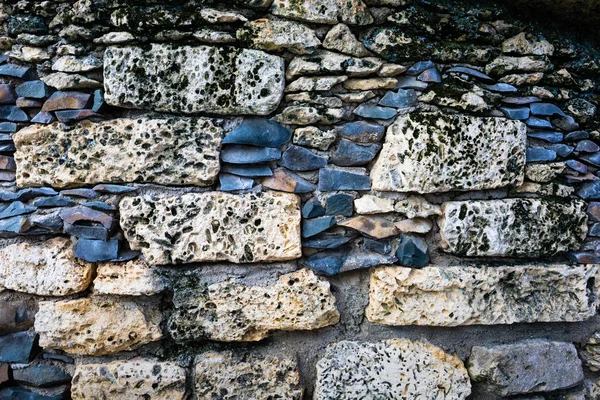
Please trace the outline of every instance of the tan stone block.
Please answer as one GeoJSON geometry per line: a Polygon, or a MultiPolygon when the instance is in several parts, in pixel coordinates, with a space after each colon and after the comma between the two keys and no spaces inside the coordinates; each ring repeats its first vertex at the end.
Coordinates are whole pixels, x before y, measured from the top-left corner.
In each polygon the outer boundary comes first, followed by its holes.
{"type": "Polygon", "coordinates": [[[94,291],[101,294],[126,295],[138,296],[143,295],[149,296],[159,293],[166,288],[166,283],[163,277],[161,277],[155,269],[140,259],[136,259],[123,263],[102,263],[98,265],[97,275],[94,281],[94,291]]]}

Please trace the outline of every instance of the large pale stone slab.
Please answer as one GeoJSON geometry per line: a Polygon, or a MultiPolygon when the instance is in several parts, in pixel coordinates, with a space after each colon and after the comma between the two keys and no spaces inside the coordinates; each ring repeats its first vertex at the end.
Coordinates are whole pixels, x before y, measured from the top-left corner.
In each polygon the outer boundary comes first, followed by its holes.
{"type": "Polygon", "coordinates": [[[519,185],[523,182],[526,144],[526,127],[523,123],[502,118],[486,118],[461,115],[445,115],[434,113],[413,113],[399,117],[388,129],[382,150],[371,172],[374,190],[385,191],[431,193],[436,192],[492,189],[509,185],[519,185]]]}
{"type": "Polygon", "coordinates": [[[302,399],[302,390],[300,384],[300,378],[296,362],[290,359],[271,356],[265,357],[253,354],[242,354],[236,355],[232,352],[207,352],[197,357],[195,361],[194,386],[195,395],[197,400],[211,400],[219,398],[258,399],[282,399],[297,400],[302,399]]]}
{"type": "Polygon", "coordinates": [[[224,131],[210,119],[196,118],[154,118],[142,117],[133,119],[124,118],[96,123],[85,121],[68,130],[58,123],[50,125],[33,125],[18,132],[14,137],[16,148],[15,159],[17,163],[17,182],[19,186],[42,186],[47,185],[60,188],[103,183],[130,182],[149,182],[167,185],[188,185],[207,186],[214,182],[219,172],[219,153],[224,131]]]}
{"type": "Polygon", "coordinates": [[[416,399],[423,398],[441,400],[453,400],[464,399],[471,393],[471,386],[468,374],[461,360],[456,356],[447,353],[440,348],[423,341],[411,341],[407,339],[394,339],[376,343],[363,343],[344,341],[328,346],[323,356],[317,363],[317,378],[314,399],[319,400],[329,400],[344,399],[348,400],[371,399],[416,399]]]}
{"type": "Polygon", "coordinates": [[[463,201],[447,202],[442,205],[442,215],[438,222],[440,229],[442,247],[448,252],[462,256],[504,256],[535,257],[546,256],[579,248],[587,233],[587,217],[585,213],[585,203],[579,200],[563,201],[556,201],[527,198],[510,198],[512,199],[463,201]]]}
{"type": "Polygon", "coordinates": [[[300,202],[295,194],[272,192],[252,193],[239,195],[220,192],[208,192],[204,193],[190,193],[168,198],[134,197],[124,198],[119,205],[121,226],[132,249],[141,250],[149,264],[172,264],[211,261],[251,262],[292,260],[301,256],[300,232],[300,202]]]}
{"type": "Polygon", "coordinates": [[[432,266],[420,269],[402,268],[380,268],[372,271],[370,283],[370,300],[366,312],[369,321],[389,325],[413,325],[454,326],[480,324],[485,325],[542,322],[574,322],[586,320],[595,315],[599,304],[598,295],[600,288],[600,265],[554,265],[544,266],[526,265],[520,266],[477,267],[442,267],[432,266]]]}
{"type": "Polygon", "coordinates": [[[147,296],[156,294],[164,290],[167,286],[164,278],[152,267],[147,264],[142,260],[137,259],[122,263],[102,263],[98,266],[97,275],[94,281],[94,291],[103,294],[126,295],[138,296],[143,295],[147,296]]]}
{"type": "Polygon", "coordinates": [[[272,331],[312,330],[336,324],[340,317],[328,282],[318,278],[311,270],[303,269],[296,272],[283,275],[271,286],[249,286],[230,280],[205,286],[195,290],[175,289],[175,310],[169,321],[169,330],[174,339],[179,341],[208,339],[227,342],[238,341],[258,341],[268,336],[272,331]]]}
{"type": "Polygon", "coordinates": [[[94,268],[92,264],[74,258],[72,242],[66,238],[54,238],[43,242],[35,243],[21,243],[10,245],[0,249],[0,286],[12,290],[39,295],[60,296],[68,295],[84,291],[91,284],[94,268]]]}
{"type": "Polygon", "coordinates": [[[39,343],[42,348],[58,349],[71,354],[90,355],[106,355],[135,349],[145,344],[161,339],[163,335],[159,326],[161,316],[157,309],[144,310],[134,302],[125,299],[105,298],[94,297],[65,301],[52,302],[44,301],[40,302],[38,312],[35,318],[35,330],[40,336],[39,343]]]}
{"type": "Polygon", "coordinates": [[[128,108],[138,108],[189,114],[203,112],[228,115],[233,114],[249,114],[266,115],[276,110],[282,97],[284,86],[284,60],[280,57],[268,54],[258,50],[242,49],[230,47],[196,46],[176,46],[165,44],[151,44],[149,48],[135,47],[109,47],[104,56],[104,76],[105,100],[112,105],[128,108]]]}
{"type": "Polygon", "coordinates": [[[185,400],[185,392],[186,370],[173,362],[160,362],[145,358],[135,358],[130,360],[116,361],[103,364],[77,364],[73,377],[71,391],[73,400],[93,400],[100,399],[123,400],[141,400],[145,399],[166,400],[185,400]]]}

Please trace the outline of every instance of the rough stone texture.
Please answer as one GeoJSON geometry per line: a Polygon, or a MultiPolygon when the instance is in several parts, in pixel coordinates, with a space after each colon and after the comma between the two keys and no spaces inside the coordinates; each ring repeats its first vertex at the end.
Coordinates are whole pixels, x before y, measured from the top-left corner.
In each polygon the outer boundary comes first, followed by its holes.
{"type": "Polygon", "coordinates": [[[60,188],[100,183],[133,182],[149,182],[170,185],[212,185],[219,172],[219,152],[224,131],[211,120],[200,118],[153,118],[144,117],[136,119],[123,118],[97,123],[85,121],[70,130],[64,130],[61,124],[43,125],[33,125],[18,132],[14,137],[17,150],[15,157],[17,164],[17,182],[19,186],[39,186],[48,185],[60,188]]]}
{"type": "Polygon", "coordinates": [[[186,370],[173,362],[159,362],[151,359],[141,358],[135,358],[130,360],[115,361],[104,364],[80,364],[76,366],[75,373],[72,380],[72,400],[79,400],[111,399],[118,400],[142,400],[146,399],[165,400],[185,400],[185,392],[186,370]]]}
{"type": "Polygon", "coordinates": [[[61,296],[68,295],[84,291],[91,283],[94,269],[92,264],[74,258],[71,240],[64,238],[54,238],[44,242],[34,243],[18,243],[0,249],[0,286],[12,290],[39,295],[61,296]]]}
{"type": "Polygon", "coordinates": [[[231,47],[220,48],[207,46],[190,47],[161,44],[152,44],[149,50],[138,47],[109,48],[104,54],[104,75],[105,99],[108,104],[128,108],[139,108],[170,112],[187,113],[208,112],[218,114],[250,114],[267,115],[276,109],[282,97],[284,86],[284,62],[281,58],[258,50],[238,49],[231,47]],[[162,74],[165,69],[170,70],[169,74],[162,74]],[[215,70],[215,64],[220,67],[215,70]]]}
{"type": "Polygon", "coordinates": [[[524,174],[526,129],[524,124],[502,118],[482,118],[458,115],[445,115],[425,113],[401,116],[388,128],[383,148],[371,172],[374,190],[429,193],[455,190],[476,190],[496,188],[508,185],[518,185],[522,183],[524,174]]]}
{"type": "Polygon", "coordinates": [[[340,316],[335,305],[335,299],[331,293],[329,282],[319,279],[311,270],[303,269],[296,272],[283,275],[272,286],[248,286],[231,280],[191,290],[184,289],[176,290],[174,302],[176,308],[169,322],[169,331],[175,340],[201,340],[206,339],[229,342],[234,341],[258,341],[268,336],[272,331],[311,330],[335,324],[339,321],[340,316]]]}
{"type": "Polygon", "coordinates": [[[40,336],[39,343],[42,348],[57,349],[72,354],[105,355],[131,350],[162,338],[162,334],[158,324],[161,317],[158,311],[154,309],[144,310],[134,302],[117,298],[102,298],[97,297],[63,301],[52,302],[44,301],[40,302],[39,309],[35,319],[35,330],[40,336]]]}
{"type": "Polygon", "coordinates": [[[536,257],[547,256],[566,251],[578,249],[587,233],[587,217],[585,213],[585,203],[579,200],[563,201],[555,201],[539,199],[516,198],[484,201],[463,201],[447,202],[442,205],[442,215],[438,222],[442,241],[442,247],[448,252],[462,256],[503,256],[536,257]]]}
{"type": "Polygon", "coordinates": [[[371,273],[369,306],[366,311],[367,318],[372,322],[390,325],[430,325],[435,326],[486,325],[541,322],[582,321],[595,315],[599,302],[597,294],[600,288],[600,265],[571,266],[567,265],[514,266],[486,267],[445,267],[431,266],[421,269],[399,268],[378,268],[371,273]]]}
{"type": "Polygon", "coordinates": [[[249,354],[236,355],[232,352],[207,352],[197,357],[195,361],[194,391],[197,400],[228,399],[281,399],[298,400],[302,398],[302,390],[300,384],[300,378],[296,364],[293,360],[286,358],[280,358],[271,356],[265,357],[249,354]]]}
{"type": "Polygon", "coordinates": [[[570,343],[543,341],[524,341],[526,342],[488,347],[473,346],[468,363],[469,374],[474,381],[484,386],[491,392],[503,396],[537,392],[545,392],[572,387],[584,380],[581,362],[578,358],[575,347],[570,343]]]}
{"type": "Polygon", "coordinates": [[[467,371],[459,358],[445,352],[441,349],[426,342],[403,339],[393,339],[377,343],[363,343],[344,341],[328,346],[323,356],[317,363],[317,379],[314,398],[318,400],[353,399],[381,399],[385,398],[396,399],[418,399],[427,393],[427,398],[440,400],[465,399],[472,391],[467,371]]]}
{"type": "Polygon", "coordinates": [[[254,262],[290,260],[301,257],[300,232],[300,202],[296,195],[286,193],[270,192],[237,195],[220,192],[208,192],[206,193],[189,193],[174,197],[154,199],[149,197],[127,197],[122,200],[119,207],[121,226],[132,249],[141,250],[149,264],[173,264],[208,261],[254,262]]]}
{"type": "Polygon", "coordinates": [[[248,22],[242,30],[237,30],[237,38],[248,41],[255,47],[262,50],[273,51],[288,50],[296,54],[309,54],[313,52],[321,45],[320,41],[312,30],[304,25],[295,22],[274,20],[264,18],[248,22]]]}
{"type": "Polygon", "coordinates": [[[595,372],[600,370],[600,331],[593,334],[582,349],[580,355],[585,364],[590,370],[595,372]]]}
{"type": "Polygon", "coordinates": [[[102,263],[98,266],[97,275],[94,281],[94,290],[98,293],[105,294],[142,296],[143,295],[153,295],[162,291],[166,288],[166,283],[153,267],[150,266],[140,259],[136,259],[123,263],[102,263]]]}

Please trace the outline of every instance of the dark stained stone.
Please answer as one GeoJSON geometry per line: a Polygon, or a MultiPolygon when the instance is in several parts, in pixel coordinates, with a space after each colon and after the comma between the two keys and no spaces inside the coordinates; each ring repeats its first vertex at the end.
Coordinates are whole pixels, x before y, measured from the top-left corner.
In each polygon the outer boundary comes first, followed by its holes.
{"type": "Polygon", "coordinates": [[[559,107],[553,104],[549,103],[535,103],[530,105],[531,113],[538,116],[547,116],[558,115],[563,117],[567,116],[559,107]]]}
{"type": "Polygon", "coordinates": [[[600,256],[595,255],[594,253],[586,252],[571,252],[567,254],[567,258],[573,262],[581,264],[596,264],[600,263],[600,256]]]}
{"type": "Polygon", "coordinates": [[[47,97],[52,93],[52,89],[46,85],[43,81],[39,80],[33,81],[28,81],[21,84],[16,88],[16,92],[18,96],[28,98],[39,99],[43,99],[47,97]]]}
{"type": "Polygon", "coordinates": [[[318,187],[320,191],[357,190],[355,191],[371,190],[371,182],[369,176],[350,171],[326,168],[322,168],[319,172],[319,178],[318,187]]]}
{"type": "Polygon", "coordinates": [[[566,160],[566,165],[570,168],[576,171],[584,174],[587,173],[587,166],[584,164],[578,161],[574,160],[568,160],[567,162],[566,160]]]}
{"type": "Polygon", "coordinates": [[[101,111],[105,108],[105,105],[104,98],[102,90],[98,89],[96,90],[95,90],[93,94],[92,111],[97,113],[101,111]]]}
{"type": "Polygon", "coordinates": [[[14,158],[9,156],[0,155],[0,170],[16,171],[16,164],[14,158]]]}
{"type": "Polygon", "coordinates": [[[57,91],[50,96],[45,102],[42,108],[42,111],[49,112],[59,110],[78,110],[88,108],[91,104],[92,100],[92,96],[89,94],[78,92],[69,92],[57,91]]]}
{"type": "Polygon", "coordinates": [[[35,115],[32,119],[31,122],[35,123],[44,124],[46,125],[56,121],[56,117],[52,113],[48,112],[43,112],[41,111],[35,115]]]}
{"type": "Polygon", "coordinates": [[[503,83],[495,83],[497,84],[489,85],[481,85],[481,87],[490,91],[502,93],[514,93],[518,92],[518,89],[514,86],[509,84],[503,83]]]}
{"type": "Polygon", "coordinates": [[[2,385],[10,380],[9,373],[9,364],[7,363],[0,363],[0,386],[2,386],[2,385]]]}
{"type": "Polygon", "coordinates": [[[547,120],[535,117],[529,117],[528,119],[524,121],[528,127],[540,129],[544,129],[547,128],[552,129],[553,125],[548,121],[547,120]]]}
{"type": "Polygon", "coordinates": [[[577,191],[577,195],[581,197],[582,199],[587,200],[600,200],[600,181],[592,181],[583,183],[579,190],[577,191]]]}
{"type": "Polygon", "coordinates": [[[8,29],[10,34],[15,36],[21,33],[43,34],[48,32],[48,27],[43,17],[35,15],[29,14],[18,14],[16,15],[10,15],[8,18],[8,29]]]}
{"type": "Polygon", "coordinates": [[[254,180],[251,178],[243,177],[226,173],[219,173],[219,181],[220,185],[219,190],[224,191],[228,191],[245,190],[253,188],[254,180]]]}
{"type": "Polygon", "coordinates": [[[33,99],[28,99],[20,97],[16,100],[16,106],[22,109],[30,109],[35,108],[39,109],[43,105],[41,101],[33,99]]]}
{"type": "Polygon", "coordinates": [[[562,144],[554,144],[547,146],[548,149],[554,151],[558,156],[562,157],[566,157],[570,155],[574,150],[574,147],[568,145],[562,144]]]}
{"type": "Polygon", "coordinates": [[[0,122],[0,132],[5,133],[15,133],[17,130],[17,126],[15,123],[11,122],[0,122]]]}
{"type": "Polygon", "coordinates": [[[378,216],[372,216],[360,215],[339,222],[338,225],[350,228],[370,238],[377,239],[383,239],[401,234],[395,224],[385,218],[378,216]]]}
{"type": "Polygon", "coordinates": [[[10,104],[14,104],[17,99],[17,96],[15,91],[11,84],[0,84],[0,105],[10,104]]]}
{"type": "MultiPolygon", "coordinates": [[[[55,213],[40,215],[35,215],[31,217],[32,226],[35,227],[40,228],[48,233],[53,233],[62,232],[63,222],[59,215],[55,213]]],[[[33,233],[33,228],[26,233],[33,233]]]]}
{"type": "Polygon", "coordinates": [[[100,194],[100,193],[92,189],[82,188],[76,188],[74,189],[70,189],[62,190],[60,193],[61,195],[79,197],[90,199],[92,199],[97,198],[100,194]]]}
{"type": "Polygon", "coordinates": [[[90,262],[95,262],[112,260],[118,257],[119,249],[119,241],[114,239],[108,240],[108,241],[88,239],[79,239],[75,246],[74,253],[75,257],[90,262]]]}
{"type": "Polygon", "coordinates": [[[579,142],[577,144],[575,148],[575,151],[581,152],[592,153],[598,152],[600,150],[600,146],[598,146],[595,142],[586,139],[579,142]]]}
{"type": "Polygon", "coordinates": [[[500,111],[501,111],[505,114],[507,118],[515,120],[525,120],[529,118],[530,114],[530,109],[526,107],[514,108],[503,107],[499,107],[500,111]]]}
{"type": "Polygon", "coordinates": [[[0,108],[0,119],[4,119],[13,122],[25,122],[29,121],[29,118],[25,112],[19,108],[15,106],[11,105],[2,105],[0,108]]]}
{"type": "MultiPolygon", "coordinates": [[[[59,194],[54,189],[46,187],[40,188],[28,188],[22,189],[15,193],[13,192],[14,198],[8,200],[17,200],[25,202],[37,197],[49,196],[53,196],[59,194]]],[[[4,197],[0,195],[0,200],[7,201],[4,197]]]]}
{"type": "Polygon", "coordinates": [[[414,89],[398,89],[397,93],[393,91],[388,91],[384,96],[379,102],[378,104],[382,106],[398,108],[407,108],[412,107],[416,104],[417,98],[416,93],[414,89]]]}
{"type": "Polygon", "coordinates": [[[428,88],[428,83],[420,81],[414,76],[402,76],[398,78],[398,82],[395,88],[406,89],[424,90],[428,88]]]}
{"type": "Polygon", "coordinates": [[[106,229],[110,231],[113,226],[114,220],[113,216],[97,210],[87,207],[79,206],[61,210],[60,216],[65,223],[68,224],[74,225],[81,222],[87,224],[91,222],[96,222],[102,225],[106,229]]]}
{"type": "Polygon", "coordinates": [[[316,189],[315,185],[309,182],[295,173],[284,168],[280,168],[275,171],[271,177],[264,178],[261,183],[264,187],[275,190],[294,193],[307,193],[312,192],[316,189]]]}
{"type": "Polygon", "coordinates": [[[537,97],[532,96],[528,96],[526,97],[508,97],[504,98],[501,100],[503,103],[515,105],[525,105],[541,101],[541,99],[537,97]]]}
{"type": "Polygon", "coordinates": [[[18,369],[14,368],[12,370],[13,379],[18,383],[27,384],[38,387],[46,387],[58,385],[70,382],[71,378],[71,375],[67,374],[63,369],[53,365],[43,364],[38,364],[36,365],[29,365],[23,368],[18,369]]]}
{"type": "Polygon", "coordinates": [[[81,204],[82,206],[91,208],[96,210],[103,211],[116,211],[116,207],[113,206],[105,202],[99,201],[91,201],[93,202],[88,202],[81,204]]]}
{"type": "Polygon", "coordinates": [[[0,144],[0,152],[13,152],[17,149],[16,148],[13,143],[7,143],[5,144],[0,144]]]}
{"type": "Polygon", "coordinates": [[[435,67],[435,63],[431,61],[421,61],[414,64],[406,71],[406,75],[411,76],[416,76],[427,70],[435,67]]]}
{"type": "Polygon", "coordinates": [[[430,258],[427,244],[422,238],[411,235],[403,235],[395,253],[398,260],[397,264],[408,267],[419,268],[427,266],[430,262],[430,258]]]}
{"type": "Polygon", "coordinates": [[[13,301],[5,303],[0,308],[0,335],[5,335],[17,332],[25,331],[33,326],[36,312],[35,303],[32,299],[25,301],[13,301]]]}
{"type": "Polygon", "coordinates": [[[317,217],[324,216],[326,213],[325,209],[320,201],[316,198],[313,198],[306,202],[302,209],[301,214],[302,212],[302,217],[307,219],[309,218],[313,218],[317,217]]]}
{"type": "Polygon", "coordinates": [[[63,228],[65,232],[80,239],[86,239],[107,240],[109,233],[107,229],[101,226],[74,225],[67,223],[65,223],[63,228]]]}
{"type": "Polygon", "coordinates": [[[251,117],[245,118],[242,123],[225,136],[222,142],[224,144],[242,144],[266,147],[278,147],[288,142],[291,137],[291,132],[282,125],[277,122],[268,119],[251,117]]]}
{"type": "Polygon", "coordinates": [[[310,219],[302,219],[302,237],[305,238],[311,237],[323,232],[336,224],[336,219],[332,216],[327,216],[310,219]]]}
{"type": "Polygon", "coordinates": [[[600,202],[590,202],[588,205],[587,209],[587,213],[589,217],[589,219],[595,222],[600,222],[600,202]]]}
{"type": "Polygon", "coordinates": [[[305,148],[294,145],[290,145],[283,154],[281,160],[281,165],[293,171],[306,171],[315,170],[327,166],[327,159],[317,155],[305,148]]]}
{"type": "Polygon", "coordinates": [[[380,253],[368,251],[363,248],[357,247],[350,245],[345,245],[335,249],[322,251],[300,261],[302,265],[313,270],[318,274],[331,276],[348,271],[373,267],[384,264],[391,264],[395,261],[395,257],[378,254],[380,253]]]}
{"type": "Polygon", "coordinates": [[[239,176],[246,177],[261,177],[272,176],[273,173],[270,167],[266,165],[262,165],[258,164],[254,165],[246,165],[226,164],[221,165],[221,172],[227,173],[239,176]]]}
{"type": "Polygon", "coordinates": [[[29,214],[35,211],[36,207],[25,204],[19,201],[13,202],[1,211],[0,212],[0,219],[4,219],[21,215],[29,214]]]}
{"type": "Polygon", "coordinates": [[[22,387],[8,387],[0,390],[0,400],[66,400],[68,397],[67,393],[65,392],[55,395],[43,395],[22,387]]]}
{"type": "Polygon", "coordinates": [[[5,64],[0,66],[0,76],[8,76],[28,80],[34,79],[36,73],[34,69],[29,67],[12,64],[5,64]]]}
{"type": "Polygon", "coordinates": [[[0,55],[0,64],[4,64],[4,63],[8,62],[9,59],[8,56],[4,55],[0,55]]]}
{"type": "Polygon", "coordinates": [[[534,138],[545,141],[551,143],[560,143],[563,139],[563,134],[559,132],[553,131],[541,131],[537,132],[530,132],[526,135],[529,137],[534,138]]]}
{"type": "Polygon", "coordinates": [[[120,185],[112,184],[100,184],[93,186],[93,190],[101,193],[110,194],[120,194],[136,192],[137,188],[129,186],[120,185]]]}
{"type": "Polygon", "coordinates": [[[353,122],[342,125],[335,129],[342,136],[355,142],[363,143],[372,142],[377,142],[381,141],[384,135],[385,128],[378,124],[372,122],[361,121],[353,122]]]}
{"type": "Polygon", "coordinates": [[[73,122],[82,120],[94,117],[102,117],[98,114],[89,109],[84,109],[82,110],[70,110],[56,111],[55,114],[56,117],[60,122],[65,123],[73,122]]]}
{"type": "Polygon", "coordinates": [[[353,112],[357,115],[366,118],[387,120],[392,118],[397,115],[397,110],[393,108],[386,107],[382,107],[372,104],[360,104],[353,112]]]}
{"type": "Polygon", "coordinates": [[[3,336],[0,336],[0,362],[19,363],[27,363],[32,359],[33,355],[34,346],[36,343],[36,338],[37,336],[35,332],[30,330],[30,331],[19,332],[3,336]]]}
{"type": "Polygon", "coordinates": [[[569,132],[574,131],[579,129],[579,124],[575,121],[573,117],[569,116],[564,117],[552,118],[552,124],[556,127],[565,131],[569,132]]]}
{"type": "Polygon", "coordinates": [[[74,359],[68,356],[52,353],[43,353],[42,356],[43,359],[54,360],[56,360],[61,362],[70,364],[74,364],[74,359]]]}
{"type": "Polygon", "coordinates": [[[417,78],[420,81],[430,83],[441,83],[442,79],[441,75],[437,69],[438,68],[431,68],[422,72],[417,78]]]}
{"type": "Polygon", "coordinates": [[[19,216],[0,220],[0,232],[19,234],[26,232],[31,226],[31,221],[26,217],[22,216],[19,216]]]}
{"type": "Polygon", "coordinates": [[[573,131],[575,132],[571,132],[566,135],[565,136],[565,141],[574,141],[579,140],[588,139],[590,135],[587,131],[573,131]]]}
{"type": "Polygon", "coordinates": [[[371,251],[384,255],[389,255],[392,249],[390,240],[379,240],[364,238],[364,242],[363,245],[365,249],[371,251]]]}
{"type": "Polygon", "coordinates": [[[375,157],[381,149],[381,145],[377,144],[358,144],[348,140],[342,139],[332,156],[331,162],[336,165],[341,166],[358,166],[370,163],[375,157]]]}
{"type": "Polygon", "coordinates": [[[347,243],[356,237],[356,235],[352,235],[344,234],[345,235],[324,233],[322,234],[311,238],[311,239],[302,241],[302,246],[304,247],[318,249],[334,249],[339,247],[347,243]]]}
{"type": "Polygon", "coordinates": [[[76,204],[71,198],[59,195],[57,196],[49,197],[36,200],[33,204],[36,207],[44,208],[57,207],[70,207],[76,204]]]}
{"type": "MultiPolygon", "coordinates": [[[[493,78],[477,70],[471,68],[465,67],[457,66],[449,69],[445,72],[452,73],[456,73],[468,75],[485,82],[494,82],[493,78]]],[[[513,87],[509,87],[510,85],[500,83],[495,85],[487,86],[486,87],[488,90],[501,92],[504,91],[510,92],[518,90],[513,87]]]]}
{"type": "Polygon", "coordinates": [[[353,212],[353,198],[350,194],[340,193],[330,196],[326,201],[326,214],[336,216],[352,216],[353,212]]]}
{"type": "Polygon", "coordinates": [[[529,147],[526,151],[526,162],[542,162],[551,161],[555,160],[557,156],[556,152],[552,150],[539,147],[529,147]]]}
{"type": "Polygon", "coordinates": [[[236,164],[249,164],[273,161],[277,160],[281,158],[281,152],[278,148],[260,147],[254,147],[242,145],[234,145],[225,147],[221,151],[221,159],[225,162],[236,164]]]}

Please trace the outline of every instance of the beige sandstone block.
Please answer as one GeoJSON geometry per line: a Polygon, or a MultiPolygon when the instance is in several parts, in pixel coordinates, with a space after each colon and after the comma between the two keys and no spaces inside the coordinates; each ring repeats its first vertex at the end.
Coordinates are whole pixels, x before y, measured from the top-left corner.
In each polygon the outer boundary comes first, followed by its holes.
{"type": "Polygon", "coordinates": [[[155,269],[140,259],[136,259],[123,263],[102,263],[98,265],[97,275],[94,281],[94,291],[101,294],[124,295],[138,296],[143,295],[149,296],[162,292],[166,287],[166,283],[163,277],[161,277],[155,269]]]}

